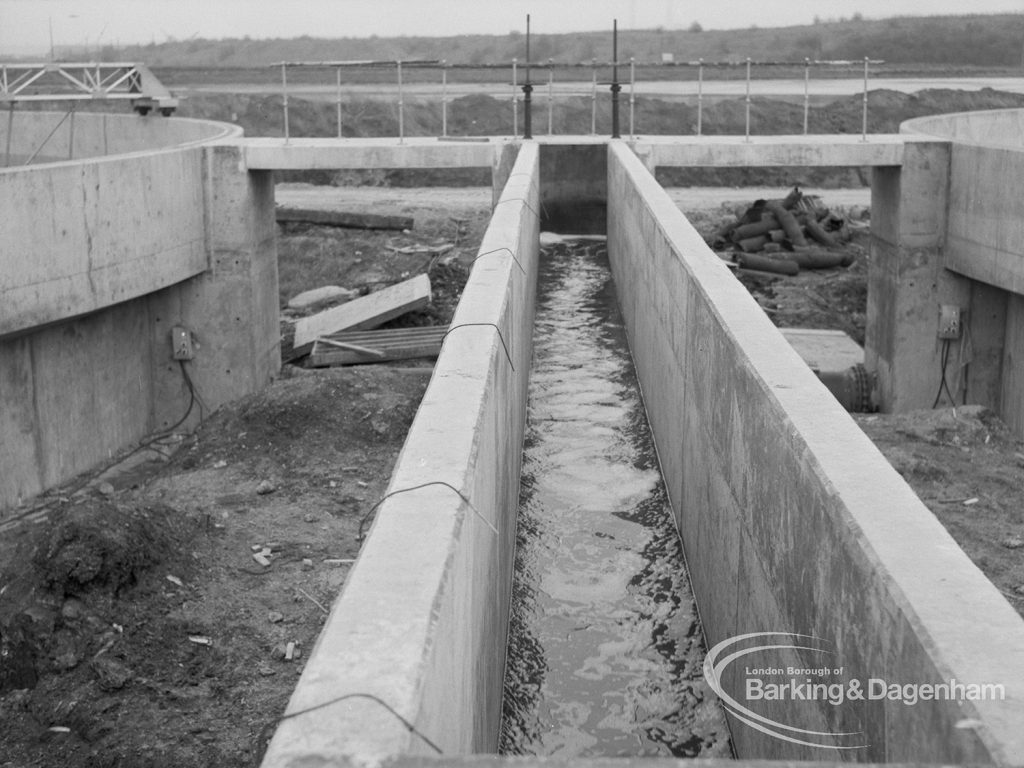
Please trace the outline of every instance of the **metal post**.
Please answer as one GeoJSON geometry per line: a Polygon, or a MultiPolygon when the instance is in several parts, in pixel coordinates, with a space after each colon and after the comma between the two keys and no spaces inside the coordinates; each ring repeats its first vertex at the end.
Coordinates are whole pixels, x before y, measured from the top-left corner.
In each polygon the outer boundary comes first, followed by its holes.
{"type": "Polygon", "coordinates": [[[702,122],[703,100],[703,69],[704,65],[702,57],[699,61],[698,72],[698,98],[697,136],[702,135],[702,122]]]}
{"type": "Polygon", "coordinates": [[[867,141],[868,104],[868,88],[869,66],[869,60],[867,56],[864,59],[864,78],[863,101],[862,134],[862,140],[867,141]]]}
{"type": "Polygon", "coordinates": [[[635,121],[635,57],[630,57],[630,94],[629,98],[630,118],[630,137],[635,139],[635,133],[634,129],[635,121]]]}
{"type": "Polygon", "coordinates": [[[810,67],[809,58],[805,58],[805,85],[804,104],[803,127],[804,136],[808,134],[809,99],[809,71],[810,67]]]}
{"type": "Polygon", "coordinates": [[[447,137],[447,113],[448,95],[447,72],[447,64],[446,60],[442,60],[441,64],[442,68],[442,137],[447,137]]]}
{"type": "Polygon", "coordinates": [[[75,107],[73,102],[70,112],[69,130],[68,160],[72,160],[74,156],[75,120],[75,107]]]}
{"type": "Polygon", "coordinates": [[[532,138],[532,95],[533,87],[530,77],[530,16],[528,13],[526,21],[526,67],[525,82],[522,88],[524,95],[524,125],[523,138],[528,140],[532,138]]]}
{"type": "Polygon", "coordinates": [[[596,135],[597,88],[597,79],[596,62],[592,59],[592,90],[591,99],[592,103],[591,128],[591,135],[596,135]]]}
{"type": "Polygon", "coordinates": [[[11,164],[11,150],[15,102],[11,101],[9,104],[5,154],[5,161],[4,166],[8,168],[11,164]]]}
{"type": "Polygon", "coordinates": [[[612,73],[612,82],[610,88],[612,96],[612,133],[611,138],[621,138],[619,124],[619,94],[621,87],[618,82],[618,71],[617,66],[618,62],[617,29],[617,18],[613,22],[613,50],[612,73]]]}
{"type": "Polygon", "coordinates": [[[337,106],[337,121],[338,139],[343,138],[342,105],[342,85],[341,68],[339,65],[336,69],[337,106]]]}
{"type": "Polygon", "coordinates": [[[512,96],[513,118],[513,129],[512,134],[513,138],[518,136],[518,96],[517,91],[518,87],[517,72],[517,59],[514,57],[512,64],[512,96]]]}
{"type": "Polygon", "coordinates": [[[397,64],[398,105],[399,131],[399,139],[400,143],[404,143],[404,98],[402,74],[402,62],[398,59],[397,64]]]}
{"type": "Polygon", "coordinates": [[[553,82],[553,63],[550,58],[548,61],[549,72],[548,95],[548,134],[549,136],[553,134],[553,109],[554,105],[553,82]]]}
{"type": "Polygon", "coordinates": [[[29,157],[24,164],[26,166],[31,165],[49,141],[57,132],[60,127],[68,117],[72,114],[72,110],[69,109],[53,128],[29,157]]]}
{"type": "Polygon", "coordinates": [[[751,59],[747,56],[746,63],[746,81],[745,114],[745,140],[749,142],[750,136],[750,119],[751,99],[750,95],[751,79],[751,59]]]}
{"type": "Polygon", "coordinates": [[[290,137],[289,128],[289,110],[286,71],[286,65],[283,61],[281,65],[282,83],[283,107],[284,126],[285,142],[288,143],[290,137]]]}

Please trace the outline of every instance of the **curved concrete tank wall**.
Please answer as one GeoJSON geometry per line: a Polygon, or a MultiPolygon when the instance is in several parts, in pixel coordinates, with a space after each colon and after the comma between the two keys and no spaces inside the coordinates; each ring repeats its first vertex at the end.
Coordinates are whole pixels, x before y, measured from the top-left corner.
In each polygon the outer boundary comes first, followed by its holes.
{"type": "Polygon", "coordinates": [[[164,117],[156,115],[140,116],[130,113],[59,112],[15,110],[10,123],[6,114],[0,122],[0,161],[10,153],[12,166],[22,163],[35,154],[36,162],[47,161],[74,160],[199,145],[222,139],[242,137],[244,131],[238,126],[211,121],[164,117]]]}
{"type": "Polygon", "coordinates": [[[923,117],[910,120],[901,124],[900,132],[904,134],[922,134],[949,139],[959,143],[1004,147],[1024,148],[1024,109],[1005,109],[988,111],[957,113],[923,117]]]}
{"type": "MultiPolygon", "coordinates": [[[[190,364],[192,378],[210,408],[266,384],[278,371],[277,286],[272,173],[248,173],[238,147],[208,145],[216,140],[241,135],[240,128],[219,123],[128,115],[76,115],[75,151],[96,156],[86,159],[0,169],[0,210],[4,221],[0,257],[0,512],[95,465],[149,433],[173,425],[191,402],[181,369],[171,355],[170,328],[182,324],[193,331],[202,350],[190,364]]],[[[16,111],[11,146],[34,151],[60,115],[16,111]]]]}

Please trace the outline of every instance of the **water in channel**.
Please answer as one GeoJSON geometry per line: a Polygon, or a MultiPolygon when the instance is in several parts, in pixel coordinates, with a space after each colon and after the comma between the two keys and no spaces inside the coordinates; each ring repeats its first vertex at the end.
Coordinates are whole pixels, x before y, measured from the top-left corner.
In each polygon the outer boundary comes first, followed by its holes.
{"type": "Polygon", "coordinates": [[[500,750],[505,755],[731,757],[725,717],[702,678],[703,638],[623,328],[603,241],[566,241],[542,250],[517,538],[517,544],[500,750]]]}

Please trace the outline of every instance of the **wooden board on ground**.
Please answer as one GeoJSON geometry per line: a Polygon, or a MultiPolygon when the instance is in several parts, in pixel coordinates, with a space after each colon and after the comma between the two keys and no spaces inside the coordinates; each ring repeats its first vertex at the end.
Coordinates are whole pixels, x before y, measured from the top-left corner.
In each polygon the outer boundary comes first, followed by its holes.
{"type": "Polygon", "coordinates": [[[279,207],[274,214],[278,223],[299,222],[347,228],[397,230],[413,229],[414,219],[409,217],[364,213],[285,207],[279,207]]]}
{"type": "Polygon", "coordinates": [[[318,339],[314,344],[310,358],[310,364],[315,367],[361,364],[428,357],[438,357],[448,326],[427,326],[394,329],[342,332],[318,339]]]}
{"type": "Polygon", "coordinates": [[[300,320],[295,327],[294,349],[301,354],[308,352],[317,338],[346,330],[361,330],[375,328],[392,319],[413,310],[422,308],[429,303],[431,295],[430,281],[425,273],[300,320]]]}
{"type": "Polygon", "coordinates": [[[835,330],[800,328],[780,328],[781,333],[812,370],[830,372],[843,370],[864,362],[864,350],[842,330],[835,330]]]}

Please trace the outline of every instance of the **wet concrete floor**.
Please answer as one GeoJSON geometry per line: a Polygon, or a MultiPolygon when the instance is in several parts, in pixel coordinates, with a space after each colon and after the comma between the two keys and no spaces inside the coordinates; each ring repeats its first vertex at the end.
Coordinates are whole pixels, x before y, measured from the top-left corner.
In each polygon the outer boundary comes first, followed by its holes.
{"type": "Polygon", "coordinates": [[[500,751],[508,755],[729,757],[731,752],[724,716],[702,677],[703,638],[623,328],[603,242],[579,241],[545,247],[542,254],[518,527],[515,572],[500,751]]]}

